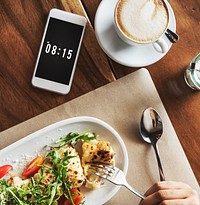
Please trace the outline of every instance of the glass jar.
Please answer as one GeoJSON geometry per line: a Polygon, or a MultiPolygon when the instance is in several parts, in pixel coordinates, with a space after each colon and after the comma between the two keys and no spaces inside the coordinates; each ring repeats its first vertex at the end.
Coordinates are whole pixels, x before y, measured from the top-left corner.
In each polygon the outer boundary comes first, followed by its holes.
{"type": "Polygon", "coordinates": [[[189,87],[195,90],[200,90],[200,52],[190,63],[185,71],[184,76],[184,78],[186,82],[189,87]]]}

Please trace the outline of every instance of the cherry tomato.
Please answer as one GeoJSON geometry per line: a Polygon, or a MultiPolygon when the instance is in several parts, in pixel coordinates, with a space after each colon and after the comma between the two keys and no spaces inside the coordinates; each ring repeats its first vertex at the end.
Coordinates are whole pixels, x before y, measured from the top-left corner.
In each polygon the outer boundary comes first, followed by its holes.
{"type": "Polygon", "coordinates": [[[81,203],[83,199],[83,195],[76,189],[71,189],[70,191],[72,196],[73,204],[70,199],[65,199],[67,198],[62,197],[59,203],[59,205],[73,205],[74,202],[74,205],[77,205],[81,204],[81,203]]]}
{"type": "Polygon", "coordinates": [[[42,163],[43,165],[44,159],[40,156],[38,156],[30,162],[22,173],[22,176],[25,177],[30,177],[34,175],[34,174],[38,172],[38,171],[41,167],[42,163]]]}
{"type": "Polygon", "coordinates": [[[0,178],[1,178],[6,175],[9,171],[13,169],[14,168],[10,165],[4,165],[0,167],[0,178]]]}

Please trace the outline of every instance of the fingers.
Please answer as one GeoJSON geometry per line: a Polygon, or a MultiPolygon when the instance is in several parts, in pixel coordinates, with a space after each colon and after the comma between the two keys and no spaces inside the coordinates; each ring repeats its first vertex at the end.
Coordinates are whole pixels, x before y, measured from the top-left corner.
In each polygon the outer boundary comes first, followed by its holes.
{"type": "Polygon", "coordinates": [[[169,181],[161,181],[156,183],[151,187],[149,189],[145,194],[147,196],[153,193],[158,191],[159,190],[174,189],[185,189],[190,188],[190,186],[186,184],[181,182],[169,181]]]}
{"type": "Polygon", "coordinates": [[[147,197],[142,201],[141,201],[140,205],[200,205],[199,198],[197,192],[193,190],[190,186],[181,182],[167,181],[161,181],[163,182],[158,182],[156,183],[151,187],[149,189],[145,194],[147,197]]]}

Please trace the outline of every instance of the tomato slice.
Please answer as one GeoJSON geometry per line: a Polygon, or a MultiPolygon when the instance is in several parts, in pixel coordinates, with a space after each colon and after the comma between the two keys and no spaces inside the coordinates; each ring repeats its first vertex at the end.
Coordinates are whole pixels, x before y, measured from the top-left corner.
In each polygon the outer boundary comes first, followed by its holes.
{"type": "Polygon", "coordinates": [[[39,156],[38,156],[35,158],[30,162],[22,173],[22,176],[28,178],[26,177],[30,177],[32,176],[36,173],[37,173],[44,161],[43,157],[39,156]]]}
{"type": "Polygon", "coordinates": [[[70,191],[72,196],[73,204],[72,201],[70,199],[62,198],[61,199],[59,203],[59,205],[77,205],[81,204],[81,203],[83,199],[83,195],[78,191],[80,190],[75,189],[71,189],[70,191]]]}
{"type": "Polygon", "coordinates": [[[0,167],[0,178],[1,178],[6,175],[9,171],[13,169],[14,168],[10,165],[4,165],[0,167]]]}

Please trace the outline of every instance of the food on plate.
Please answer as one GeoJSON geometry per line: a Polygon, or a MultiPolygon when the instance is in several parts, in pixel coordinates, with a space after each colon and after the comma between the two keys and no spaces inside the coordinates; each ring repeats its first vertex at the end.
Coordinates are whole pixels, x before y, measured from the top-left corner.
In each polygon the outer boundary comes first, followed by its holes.
{"type": "Polygon", "coordinates": [[[12,169],[12,165],[5,165],[0,168],[0,177],[4,177],[0,181],[0,204],[19,205],[61,205],[83,205],[85,199],[79,189],[83,185],[89,188],[95,189],[99,187],[102,181],[98,177],[96,178],[89,173],[89,169],[90,163],[101,162],[114,165],[114,152],[111,147],[109,142],[97,140],[96,134],[89,132],[82,134],[69,132],[66,136],[59,139],[54,146],[50,146],[45,156],[41,156],[39,155],[29,162],[20,176],[16,176],[11,173],[9,179],[7,173],[12,169]],[[80,153],[76,149],[79,142],[82,143],[82,160],[80,153]],[[7,175],[6,179],[4,176],[7,175]]]}
{"type": "Polygon", "coordinates": [[[83,142],[82,147],[82,165],[84,170],[84,174],[86,178],[86,187],[92,189],[98,189],[101,185],[102,182],[100,177],[94,174],[90,171],[93,163],[103,163],[111,165],[113,165],[115,164],[114,157],[115,154],[109,142],[105,141],[93,140],[91,141],[87,141],[83,142]]]}
{"type": "Polygon", "coordinates": [[[37,181],[40,177],[42,173],[43,177],[41,180],[41,183],[47,186],[51,183],[55,182],[55,181],[57,177],[57,170],[61,170],[67,173],[65,175],[62,174],[62,178],[63,176],[66,178],[65,179],[70,186],[70,188],[78,188],[82,185],[85,180],[85,178],[83,174],[83,170],[81,164],[80,158],[77,151],[76,152],[75,148],[70,145],[66,145],[60,148],[52,148],[50,152],[49,151],[44,161],[43,168],[43,169],[38,172],[38,173],[34,175],[34,177],[37,181]]]}

